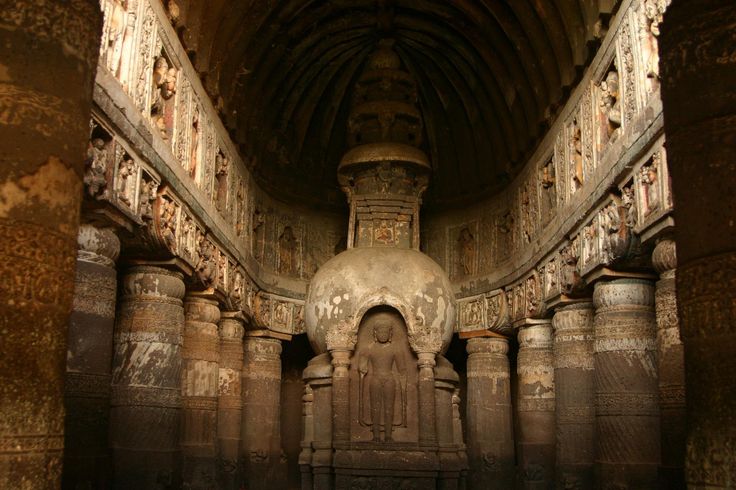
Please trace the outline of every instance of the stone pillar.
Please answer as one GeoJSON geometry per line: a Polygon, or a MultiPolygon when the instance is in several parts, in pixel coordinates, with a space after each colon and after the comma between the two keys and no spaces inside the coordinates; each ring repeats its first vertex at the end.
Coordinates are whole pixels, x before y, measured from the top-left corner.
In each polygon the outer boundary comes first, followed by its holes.
{"type": "Polygon", "coordinates": [[[337,443],[347,443],[350,439],[350,419],[349,386],[349,374],[350,358],[351,352],[344,350],[331,350],[333,371],[332,395],[333,425],[333,440],[337,443]]]}
{"type": "Polygon", "coordinates": [[[208,489],[216,486],[215,468],[217,433],[217,403],[219,372],[219,343],[217,323],[221,317],[217,301],[200,296],[189,294],[185,300],[185,327],[181,353],[182,361],[181,395],[182,399],[182,422],[181,441],[183,480],[185,488],[198,489],[208,489]]]}
{"type": "Polygon", "coordinates": [[[84,156],[88,142],[92,89],[99,49],[102,18],[98,0],[80,0],[76,2],[39,2],[35,0],[3,2],[0,11],[0,145],[0,333],[0,448],[0,488],[54,488],[60,485],[64,431],[64,385],[67,333],[74,289],[74,275],[84,156]]]}
{"type": "Polygon", "coordinates": [[[672,180],[677,222],[675,233],[678,261],[677,280],[677,298],[686,369],[687,415],[686,483],[694,488],[729,488],[736,485],[736,348],[736,227],[734,223],[736,195],[733,191],[736,159],[736,60],[733,47],[733,27],[736,22],[736,9],[732,0],[709,0],[701,3],[677,0],[668,7],[660,37],[661,81],[668,164],[672,180]]]}
{"type": "Polygon", "coordinates": [[[450,362],[442,356],[437,355],[437,365],[434,370],[435,388],[435,411],[437,431],[437,441],[439,449],[440,468],[440,475],[438,486],[439,490],[458,490],[461,467],[458,455],[458,447],[455,443],[453,412],[453,396],[459,382],[459,377],[450,362]]]}
{"type": "Polygon", "coordinates": [[[599,484],[604,488],[610,486],[634,489],[651,489],[657,486],[657,469],[660,458],[658,390],[656,366],[654,356],[655,344],[654,289],[650,281],[638,279],[618,279],[610,281],[600,281],[595,284],[594,294],[595,314],[595,352],[594,356],[596,425],[596,471],[599,484]]]}
{"type": "Polygon", "coordinates": [[[520,346],[517,361],[518,386],[519,440],[520,464],[523,483],[525,489],[546,489],[554,487],[555,462],[555,390],[553,360],[551,321],[530,324],[520,327],[518,337],[520,346]]]}
{"type": "Polygon", "coordinates": [[[460,394],[460,390],[457,386],[453,393],[452,402],[453,436],[454,442],[458,450],[458,459],[460,470],[460,477],[458,485],[459,490],[467,490],[468,472],[469,466],[468,461],[467,448],[464,442],[464,434],[462,425],[462,421],[460,405],[461,399],[460,394]]]}
{"type": "Polygon", "coordinates": [[[437,442],[437,436],[434,387],[435,383],[434,374],[434,367],[436,363],[434,353],[418,353],[418,365],[419,369],[418,378],[418,398],[419,420],[419,446],[434,446],[437,442]]]}
{"type": "Polygon", "coordinates": [[[181,351],[184,316],[182,301],[185,291],[183,277],[180,273],[154,266],[136,266],[127,270],[122,280],[121,294],[115,328],[111,402],[111,435],[110,440],[113,456],[115,487],[122,489],[152,489],[167,485],[177,486],[180,473],[179,439],[181,402],[181,351]]]}
{"type": "Polygon", "coordinates": [[[556,416],[556,444],[557,488],[593,488],[594,477],[595,445],[594,353],[594,310],[591,302],[584,302],[562,307],[556,310],[553,318],[556,416]]]}
{"type": "Polygon", "coordinates": [[[664,489],[685,488],[684,477],[685,437],[686,437],[684,351],[680,335],[675,284],[676,254],[675,243],[671,240],[661,240],[655,247],[652,257],[653,265],[660,275],[660,280],[656,283],[655,298],[655,305],[657,328],[656,342],[657,348],[656,355],[658,371],[661,427],[661,450],[660,483],[664,489]]]}
{"type": "Polygon", "coordinates": [[[117,283],[115,263],[120,251],[120,243],[113,230],[96,228],[90,225],[82,225],[79,230],[77,260],[73,303],[68,334],[65,397],[66,416],[63,483],[64,487],[106,488],[110,482],[110,460],[108,452],[108,427],[110,407],[110,378],[112,359],[117,283]]]}
{"type": "Polygon", "coordinates": [[[312,459],[313,449],[312,445],[315,439],[314,430],[314,396],[313,391],[309,384],[305,382],[305,390],[302,399],[303,406],[302,417],[302,430],[301,451],[299,457],[299,461],[302,490],[312,490],[314,487],[314,480],[312,472],[312,459]]]}
{"type": "Polygon", "coordinates": [[[240,482],[242,475],[239,458],[241,437],[242,405],[242,393],[241,372],[243,364],[243,352],[244,318],[241,312],[222,312],[219,328],[220,340],[219,385],[218,394],[217,421],[218,459],[219,488],[226,490],[236,490],[240,488],[240,482]]]}
{"type": "Polygon", "coordinates": [[[243,385],[242,390],[243,408],[242,428],[242,452],[244,460],[244,470],[245,488],[259,490],[278,487],[274,483],[280,458],[280,443],[278,431],[280,420],[281,364],[280,356],[282,349],[280,341],[269,337],[246,336],[244,344],[244,356],[242,376],[243,385]]]}
{"type": "Polygon", "coordinates": [[[497,489],[501,490],[513,487],[515,458],[514,448],[510,381],[510,370],[508,356],[509,345],[506,338],[498,336],[492,337],[479,337],[468,339],[467,346],[467,448],[470,467],[468,481],[471,490],[497,489]]]}
{"type": "MultiPolygon", "coordinates": [[[[323,489],[327,490],[332,488],[332,477],[331,470],[333,450],[332,440],[333,426],[333,399],[332,395],[333,371],[329,352],[313,357],[302,375],[311,390],[312,396],[312,441],[309,448],[310,458],[312,486],[304,486],[308,481],[303,475],[302,479],[302,490],[323,489]]],[[[308,469],[304,468],[303,474],[308,469]]]]}

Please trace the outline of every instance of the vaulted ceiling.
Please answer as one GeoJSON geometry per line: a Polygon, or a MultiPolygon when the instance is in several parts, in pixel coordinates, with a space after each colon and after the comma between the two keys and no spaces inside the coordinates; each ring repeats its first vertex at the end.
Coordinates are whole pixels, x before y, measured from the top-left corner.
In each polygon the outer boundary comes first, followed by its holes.
{"type": "Polygon", "coordinates": [[[277,198],[319,205],[343,205],[344,197],[337,186],[336,167],[346,148],[347,117],[352,87],[366,59],[381,37],[393,37],[400,60],[417,81],[425,124],[426,148],[433,166],[432,181],[425,200],[431,205],[443,207],[468,203],[500,190],[524,163],[589,58],[600,25],[615,8],[615,0],[178,0],[180,14],[176,22],[182,39],[207,88],[224,115],[225,122],[260,184],[277,198]]]}

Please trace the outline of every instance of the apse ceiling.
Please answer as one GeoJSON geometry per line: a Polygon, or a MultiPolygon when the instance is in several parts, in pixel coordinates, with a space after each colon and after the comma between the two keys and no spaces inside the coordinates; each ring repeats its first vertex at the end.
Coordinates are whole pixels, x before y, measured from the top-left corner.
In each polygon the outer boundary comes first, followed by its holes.
{"type": "Polygon", "coordinates": [[[326,206],[344,206],[345,199],[338,187],[335,170],[346,148],[347,119],[352,87],[367,57],[382,36],[395,39],[395,49],[405,67],[416,79],[425,125],[425,146],[433,167],[432,182],[424,200],[431,206],[444,207],[466,204],[495,193],[507,183],[530,154],[591,53],[598,21],[613,10],[616,0],[178,0],[180,15],[176,22],[181,37],[208,90],[220,108],[226,124],[259,183],[275,197],[287,201],[326,206]]]}

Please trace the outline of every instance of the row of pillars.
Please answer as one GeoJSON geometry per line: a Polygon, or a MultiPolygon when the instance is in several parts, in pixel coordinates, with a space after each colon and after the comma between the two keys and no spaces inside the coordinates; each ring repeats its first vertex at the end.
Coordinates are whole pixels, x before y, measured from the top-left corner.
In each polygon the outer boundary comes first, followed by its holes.
{"type": "Polygon", "coordinates": [[[518,331],[519,350],[517,360],[516,439],[514,433],[508,339],[500,336],[472,338],[468,340],[467,387],[467,438],[471,472],[469,479],[472,488],[513,488],[517,477],[525,488],[629,488],[633,489],[684,488],[683,464],[685,453],[685,412],[683,350],[676,315],[674,242],[662,241],[655,250],[654,261],[662,276],[656,286],[649,280],[624,278],[596,282],[592,300],[570,304],[556,309],[553,319],[523,326],[518,331]]]}
{"type": "Polygon", "coordinates": [[[118,281],[115,266],[120,244],[112,231],[85,225],[80,228],[74,303],[68,339],[64,487],[108,488],[113,480],[116,488],[165,488],[182,486],[189,488],[240,488],[247,474],[248,489],[272,476],[267,472],[280,457],[279,415],[281,372],[279,339],[245,335],[244,318],[240,312],[221,312],[217,301],[205,295],[186,291],[182,273],[149,264],[127,268],[120,279],[120,298],[115,297],[118,281]]]}

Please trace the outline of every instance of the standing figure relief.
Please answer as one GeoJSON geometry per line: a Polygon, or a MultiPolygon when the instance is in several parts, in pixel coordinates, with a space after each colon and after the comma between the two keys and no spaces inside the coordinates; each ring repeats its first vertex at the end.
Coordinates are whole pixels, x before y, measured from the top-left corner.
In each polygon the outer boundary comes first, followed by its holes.
{"type": "Polygon", "coordinates": [[[381,319],[373,327],[373,342],[358,358],[359,381],[360,425],[371,426],[374,442],[381,442],[381,428],[384,432],[384,442],[392,442],[393,426],[406,426],[406,394],[407,374],[404,355],[403,351],[397,343],[392,342],[394,326],[393,321],[381,319]],[[366,398],[370,399],[366,408],[366,398]]]}

